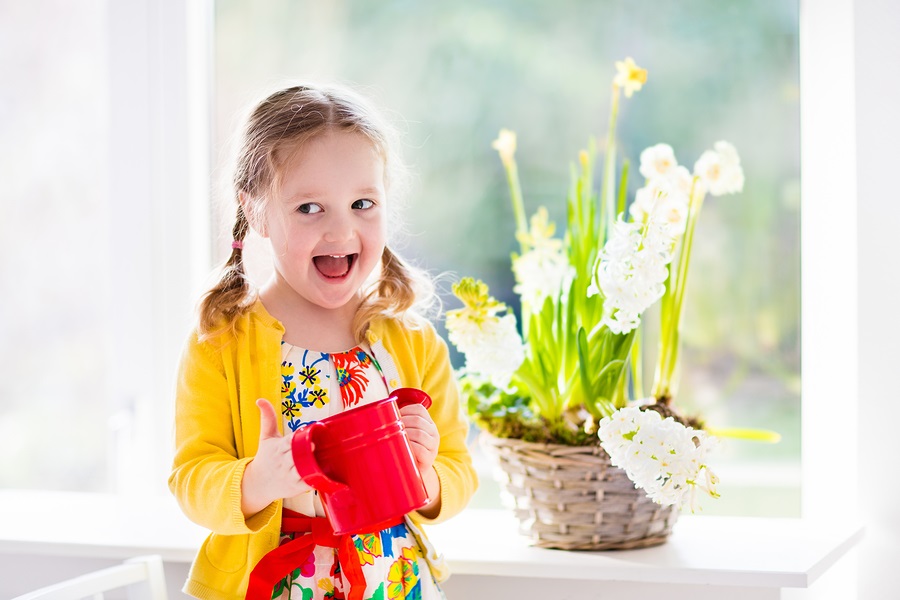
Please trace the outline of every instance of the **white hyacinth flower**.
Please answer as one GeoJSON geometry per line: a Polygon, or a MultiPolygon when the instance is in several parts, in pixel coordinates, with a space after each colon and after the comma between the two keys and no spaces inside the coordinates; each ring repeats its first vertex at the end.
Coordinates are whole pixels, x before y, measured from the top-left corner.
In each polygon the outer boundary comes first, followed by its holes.
{"type": "Polygon", "coordinates": [[[465,304],[464,308],[448,311],[446,315],[446,323],[449,339],[466,358],[466,370],[490,379],[497,388],[506,388],[513,374],[524,360],[524,346],[516,326],[516,320],[513,314],[500,314],[507,310],[506,306],[489,296],[487,284],[470,278],[465,278],[453,285],[453,293],[465,304]]]}
{"type": "Polygon", "coordinates": [[[448,315],[447,322],[449,340],[465,355],[467,371],[489,378],[492,384],[502,390],[508,385],[514,372],[518,369],[524,359],[524,348],[516,327],[515,315],[507,314],[502,316],[484,320],[480,325],[474,325],[471,321],[465,325],[451,322],[455,320],[448,315]]]}
{"type": "Polygon", "coordinates": [[[534,249],[516,258],[513,264],[513,271],[517,284],[513,287],[513,291],[521,296],[522,301],[527,303],[531,306],[539,308],[547,296],[551,296],[559,292],[567,281],[569,281],[574,271],[565,256],[560,252],[554,252],[541,249],[534,249]]]}
{"type": "Polygon", "coordinates": [[[612,332],[620,334],[627,333],[639,326],[641,314],[665,293],[664,283],[668,275],[666,265],[671,262],[674,239],[670,226],[655,213],[650,215],[646,224],[625,222],[620,218],[615,225],[609,240],[601,251],[595,272],[596,287],[605,295],[604,309],[606,313],[603,322],[612,332]]]}
{"type": "Polygon", "coordinates": [[[574,272],[563,250],[562,240],[553,237],[555,226],[549,220],[547,211],[543,206],[532,216],[530,232],[519,235],[519,239],[529,250],[520,256],[513,257],[512,268],[516,282],[513,291],[521,297],[522,301],[539,309],[546,297],[558,294],[564,285],[574,277],[574,272]]]}
{"type": "Polygon", "coordinates": [[[650,499],[662,505],[672,505],[680,508],[689,503],[692,511],[696,510],[696,491],[701,491],[718,498],[715,486],[718,480],[706,464],[706,456],[717,441],[703,431],[684,426],[670,417],[663,419],[657,411],[649,410],[643,411],[634,406],[621,409],[599,421],[598,435],[602,446],[610,456],[611,464],[623,469],[636,487],[644,490],[650,499]]]}
{"type": "Polygon", "coordinates": [[[714,149],[705,151],[695,164],[694,171],[711,195],[718,196],[739,192],[743,190],[744,180],[744,175],[740,162],[740,158],[734,146],[724,140],[714,143],[714,149]]]}

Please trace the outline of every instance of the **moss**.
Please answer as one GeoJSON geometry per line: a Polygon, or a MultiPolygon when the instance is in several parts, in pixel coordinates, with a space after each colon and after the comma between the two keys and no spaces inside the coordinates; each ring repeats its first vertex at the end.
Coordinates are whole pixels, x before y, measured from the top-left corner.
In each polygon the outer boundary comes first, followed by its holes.
{"type": "Polygon", "coordinates": [[[498,415],[474,414],[470,416],[480,428],[497,437],[504,438],[521,439],[525,441],[537,443],[549,443],[574,446],[582,446],[599,445],[599,440],[595,433],[586,431],[584,426],[567,421],[549,422],[540,418],[522,419],[520,414],[507,413],[498,415]]]}

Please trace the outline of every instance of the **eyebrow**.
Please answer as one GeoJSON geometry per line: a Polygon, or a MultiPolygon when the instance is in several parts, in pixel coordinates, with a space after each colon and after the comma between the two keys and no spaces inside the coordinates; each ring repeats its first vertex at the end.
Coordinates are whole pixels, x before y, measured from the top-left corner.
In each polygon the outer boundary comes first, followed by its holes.
{"type": "MultiPolygon", "coordinates": [[[[304,192],[294,195],[289,198],[285,198],[285,202],[291,203],[303,201],[315,201],[322,197],[322,194],[315,192],[304,192]]],[[[352,195],[355,198],[366,198],[370,196],[380,198],[385,195],[379,188],[371,187],[357,189],[352,195]]]]}
{"type": "Polygon", "coordinates": [[[380,195],[384,191],[380,188],[374,187],[368,187],[357,190],[357,194],[361,196],[380,195]]]}
{"type": "MultiPolygon", "coordinates": [[[[299,200],[315,200],[321,197],[323,195],[316,191],[308,191],[296,194],[286,199],[289,202],[295,202],[299,200]]],[[[357,197],[376,196],[380,196],[384,194],[381,188],[371,186],[355,190],[353,195],[357,197]]]]}
{"type": "Polygon", "coordinates": [[[313,200],[321,196],[319,193],[313,192],[305,192],[303,193],[299,193],[285,198],[286,201],[290,202],[294,202],[300,200],[313,200]]]}

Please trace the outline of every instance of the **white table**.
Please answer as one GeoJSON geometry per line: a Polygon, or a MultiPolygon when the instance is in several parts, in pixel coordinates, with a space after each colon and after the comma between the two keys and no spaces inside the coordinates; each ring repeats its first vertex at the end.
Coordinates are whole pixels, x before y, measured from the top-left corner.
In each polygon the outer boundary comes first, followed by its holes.
{"type": "MultiPolygon", "coordinates": [[[[801,520],[689,516],[680,517],[668,542],[656,547],[629,551],[573,552],[533,548],[517,532],[517,523],[508,511],[468,510],[448,522],[427,529],[434,544],[444,552],[455,576],[448,583],[448,596],[463,598],[490,597],[485,588],[508,589],[509,582],[532,592],[518,597],[578,598],[679,599],[775,600],[783,597],[782,590],[809,588],[862,538],[860,526],[818,528],[801,520]]],[[[167,563],[189,563],[207,532],[186,520],[170,497],[130,500],[110,495],[0,491],[0,554],[118,559],[144,554],[160,554],[167,563]]]]}
{"type": "MultiPolygon", "coordinates": [[[[669,540],[660,546],[636,550],[592,552],[551,550],[532,547],[517,533],[517,522],[509,512],[472,509],[459,518],[429,529],[430,535],[436,546],[444,551],[455,573],[500,577],[556,580],[548,589],[570,589],[567,598],[654,598],[658,600],[692,599],[771,600],[783,598],[784,590],[809,588],[862,538],[862,529],[856,526],[822,529],[798,519],[778,519],[711,517],[684,515],[680,517],[669,540]],[[578,589],[590,589],[592,593],[575,594],[578,589]],[[560,580],[579,582],[564,586],[560,580]]],[[[522,583],[520,588],[534,590],[534,597],[542,597],[540,581],[522,583]]]]}

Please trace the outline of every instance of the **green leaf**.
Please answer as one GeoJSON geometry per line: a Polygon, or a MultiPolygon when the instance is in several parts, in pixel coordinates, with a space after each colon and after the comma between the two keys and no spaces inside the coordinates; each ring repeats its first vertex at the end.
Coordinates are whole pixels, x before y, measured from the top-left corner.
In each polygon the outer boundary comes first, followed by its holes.
{"type": "Polygon", "coordinates": [[[582,389],[584,405],[593,416],[598,417],[594,403],[597,394],[592,384],[589,369],[591,364],[587,342],[587,336],[583,327],[579,327],[577,335],[578,367],[582,389]]]}
{"type": "Polygon", "coordinates": [[[607,398],[611,398],[625,365],[625,361],[621,359],[615,359],[606,364],[601,370],[596,379],[596,388],[598,395],[607,398]]]}

